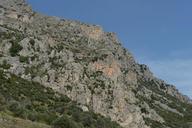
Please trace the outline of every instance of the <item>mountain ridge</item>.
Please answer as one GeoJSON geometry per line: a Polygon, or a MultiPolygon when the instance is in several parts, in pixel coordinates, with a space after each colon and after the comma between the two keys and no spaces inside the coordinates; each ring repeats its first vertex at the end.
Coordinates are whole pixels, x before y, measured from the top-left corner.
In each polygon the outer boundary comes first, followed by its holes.
{"type": "Polygon", "coordinates": [[[0,62],[2,69],[29,81],[34,81],[51,88],[57,92],[66,95],[71,99],[76,102],[83,111],[93,111],[111,119],[117,122],[125,128],[130,128],[167,127],[174,128],[180,125],[179,127],[189,127],[188,123],[192,122],[189,118],[190,111],[189,111],[191,100],[187,97],[182,95],[174,86],[167,84],[163,81],[155,77],[146,65],[138,64],[131,53],[121,46],[120,42],[114,33],[104,32],[100,26],[87,24],[76,21],[62,19],[55,17],[45,16],[35,12],[28,6],[24,0],[0,0],[0,30],[1,36],[0,53],[1,57],[0,62]],[[171,115],[172,122],[164,115],[168,116],[171,115]]]}

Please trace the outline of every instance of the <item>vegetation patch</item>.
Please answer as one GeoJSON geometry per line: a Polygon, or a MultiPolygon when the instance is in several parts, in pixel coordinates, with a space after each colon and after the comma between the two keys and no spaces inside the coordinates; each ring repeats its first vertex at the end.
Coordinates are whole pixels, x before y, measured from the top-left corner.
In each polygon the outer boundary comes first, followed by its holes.
{"type": "Polygon", "coordinates": [[[30,39],[29,42],[31,45],[32,46],[34,47],[35,43],[35,40],[34,39],[30,39]]]}
{"type": "Polygon", "coordinates": [[[18,54],[23,48],[18,42],[12,41],[11,42],[12,46],[11,47],[9,50],[10,53],[12,57],[17,56],[18,56],[18,54]]]}
{"type": "Polygon", "coordinates": [[[0,67],[4,69],[10,69],[11,65],[6,62],[8,61],[4,60],[2,64],[0,64],[0,67]]]}
{"type": "Polygon", "coordinates": [[[29,57],[23,56],[19,56],[19,60],[21,63],[25,63],[29,64],[29,57]]]}
{"type": "Polygon", "coordinates": [[[8,29],[6,32],[1,32],[0,35],[0,42],[2,42],[4,40],[8,40],[12,45],[10,49],[9,50],[10,53],[12,57],[17,56],[19,52],[20,51],[24,48],[19,44],[20,41],[24,39],[25,35],[24,37],[24,34],[21,34],[23,33],[15,29],[8,27],[4,25],[3,27],[2,25],[3,28],[8,29]]]}

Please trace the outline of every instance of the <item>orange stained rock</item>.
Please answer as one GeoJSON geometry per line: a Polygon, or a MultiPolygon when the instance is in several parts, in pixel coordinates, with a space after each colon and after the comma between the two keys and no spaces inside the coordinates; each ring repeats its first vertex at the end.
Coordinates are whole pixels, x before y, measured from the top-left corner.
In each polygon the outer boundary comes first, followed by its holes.
{"type": "Polygon", "coordinates": [[[98,26],[81,26],[81,28],[86,35],[90,37],[88,38],[96,39],[97,40],[101,38],[99,37],[101,37],[103,33],[102,29],[98,26]]]}
{"type": "Polygon", "coordinates": [[[108,65],[106,64],[102,64],[98,62],[94,63],[95,70],[97,70],[102,71],[105,75],[109,77],[113,77],[114,75],[119,73],[120,69],[118,64],[116,63],[118,62],[113,61],[112,64],[108,65]]]}

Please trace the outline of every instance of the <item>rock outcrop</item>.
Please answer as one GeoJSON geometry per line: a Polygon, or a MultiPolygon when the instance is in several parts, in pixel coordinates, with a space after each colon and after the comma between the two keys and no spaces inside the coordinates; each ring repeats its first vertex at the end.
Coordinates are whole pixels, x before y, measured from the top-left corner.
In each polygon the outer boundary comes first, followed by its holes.
{"type": "MultiPolygon", "coordinates": [[[[189,98],[180,94],[176,88],[153,76],[149,69],[146,65],[141,65],[136,63],[131,53],[121,46],[121,44],[114,33],[104,32],[101,27],[94,25],[90,25],[79,22],[41,15],[32,11],[31,7],[26,4],[24,0],[0,0],[0,65],[10,65],[10,67],[3,69],[27,80],[39,82],[45,86],[50,87],[59,93],[65,94],[74,101],[76,101],[84,111],[88,111],[93,110],[94,112],[110,118],[118,123],[125,128],[146,128],[153,127],[158,124],[168,128],[174,126],[161,113],[161,111],[167,111],[174,114],[180,118],[183,118],[185,114],[185,110],[177,110],[181,108],[187,110],[190,103],[189,98]],[[181,105],[186,104],[186,108],[178,107],[174,107],[175,103],[179,103],[181,105]]],[[[191,121],[188,119],[187,123],[191,121]]]]}

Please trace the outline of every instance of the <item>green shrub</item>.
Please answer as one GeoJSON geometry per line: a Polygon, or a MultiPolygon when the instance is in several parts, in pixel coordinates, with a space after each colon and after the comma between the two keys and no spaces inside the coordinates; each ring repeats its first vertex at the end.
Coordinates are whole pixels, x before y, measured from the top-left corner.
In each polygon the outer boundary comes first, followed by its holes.
{"type": "Polygon", "coordinates": [[[11,41],[12,45],[10,49],[9,50],[10,53],[12,57],[19,55],[18,54],[23,48],[19,43],[12,41],[12,43],[11,41]]]}
{"type": "Polygon", "coordinates": [[[34,39],[30,39],[29,42],[33,47],[35,44],[35,40],[34,39]]]}
{"type": "Polygon", "coordinates": [[[21,56],[19,56],[19,60],[21,63],[25,63],[29,64],[29,57],[21,56]]]}
{"type": "Polygon", "coordinates": [[[53,128],[81,128],[79,125],[68,117],[67,116],[64,116],[60,117],[54,121],[52,125],[53,125],[53,128]]]}
{"type": "Polygon", "coordinates": [[[2,65],[1,63],[0,66],[1,67],[4,69],[10,69],[11,65],[6,62],[8,61],[4,60],[2,65]]]}

